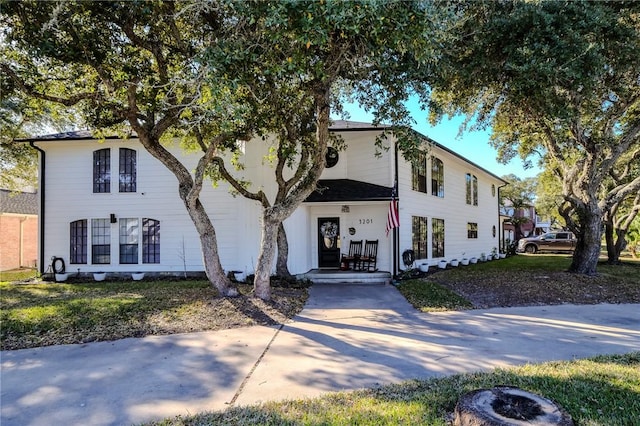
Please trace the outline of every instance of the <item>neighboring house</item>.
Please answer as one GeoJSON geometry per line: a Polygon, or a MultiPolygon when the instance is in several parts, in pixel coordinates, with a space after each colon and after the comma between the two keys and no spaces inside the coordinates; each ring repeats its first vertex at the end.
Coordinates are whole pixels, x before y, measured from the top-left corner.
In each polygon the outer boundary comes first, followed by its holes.
{"type": "Polygon", "coordinates": [[[27,267],[31,268],[36,267],[38,252],[38,194],[28,192],[14,192],[0,188],[0,270],[3,271],[27,267]]]}
{"type": "MultiPolygon", "coordinates": [[[[319,268],[339,269],[340,253],[348,250],[350,240],[379,240],[377,270],[395,272],[404,267],[400,254],[407,249],[414,249],[416,260],[436,264],[438,260],[477,256],[499,246],[498,189],[505,181],[427,138],[431,148],[414,167],[395,150],[395,137],[388,136],[389,149],[376,156],[375,139],[386,128],[364,123],[336,121],[331,130],[343,137],[346,147],[340,151],[329,149],[327,165],[316,190],[285,222],[289,243],[288,269],[295,275],[319,268]],[[385,230],[394,181],[397,185],[400,226],[387,234],[385,230]]],[[[178,195],[176,178],[144,149],[136,138],[95,140],[85,131],[28,140],[41,152],[41,186],[43,193],[41,268],[47,270],[49,258],[58,257],[65,261],[67,273],[100,271],[127,273],[134,271],[178,274],[204,271],[199,237],[178,195]]],[[[252,272],[259,252],[261,207],[257,202],[232,196],[226,183],[222,182],[217,186],[205,185],[200,198],[210,215],[216,230],[221,263],[226,270],[252,272]]],[[[265,157],[269,144],[256,139],[243,145],[244,178],[271,195],[275,190],[273,171],[265,157]]],[[[176,145],[167,147],[193,169],[199,156],[185,153],[176,145]]]]}
{"type": "Polygon", "coordinates": [[[543,220],[537,213],[534,206],[530,206],[523,208],[514,209],[507,199],[505,205],[500,207],[500,211],[503,218],[502,222],[504,239],[512,242],[522,237],[529,237],[542,234],[551,230],[551,222],[543,220]],[[512,218],[516,218],[520,224],[521,237],[516,231],[516,227],[512,218]]]}

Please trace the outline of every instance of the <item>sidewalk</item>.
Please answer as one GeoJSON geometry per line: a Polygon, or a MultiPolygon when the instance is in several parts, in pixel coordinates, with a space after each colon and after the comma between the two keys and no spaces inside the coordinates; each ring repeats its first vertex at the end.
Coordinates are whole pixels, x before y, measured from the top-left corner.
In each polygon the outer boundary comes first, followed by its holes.
{"type": "Polygon", "coordinates": [[[273,399],[312,397],[328,392],[368,387],[415,378],[424,378],[557,359],[568,359],[640,350],[640,305],[569,305],[481,310],[427,314],[416,312],[392,286],[318,285],[311,288],[307,306],[293,321],[281,327],[258,327],[94,343],[2,352],[1,397],[1,421],[2,426],[23,425],[127,425],[181,414],[186,415],[206,410],[220,410],[233,405],[245,405],[273,399]]]}

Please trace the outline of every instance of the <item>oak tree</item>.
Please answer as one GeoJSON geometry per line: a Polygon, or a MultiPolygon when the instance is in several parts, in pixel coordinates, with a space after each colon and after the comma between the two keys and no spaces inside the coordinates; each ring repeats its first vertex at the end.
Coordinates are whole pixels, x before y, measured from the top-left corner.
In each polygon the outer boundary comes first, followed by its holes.
{"type": "Polygon", "coordinates": [[[579,240],[569,270],[580,273],[595,274],[600,251],[603,216],[612,206],[640,190],[640,176],[602,192],[603,183],[614,170],[624,168],[622,162],[636,157],[640,147],[640,60],[640,4],[636,2],[604,2],[524,1],[514,0],[499,2],[469,2],[457,4],[459,38],[449,46],[441,60],[441,79],[433,85],[432,110],[435,116],[450,113],[463,112],[479,126],[490,125],[493,131],[492,140],[503,154],[528,156],[533,152],[540,153],[548,167],[562,183],[560,213],[579,240]]]}

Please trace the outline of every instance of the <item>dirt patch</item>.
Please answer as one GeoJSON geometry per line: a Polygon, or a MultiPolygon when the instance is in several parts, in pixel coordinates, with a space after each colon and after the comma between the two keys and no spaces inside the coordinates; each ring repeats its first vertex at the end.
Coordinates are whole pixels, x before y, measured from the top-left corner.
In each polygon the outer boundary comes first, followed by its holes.
{"type": "Polygon", "coordinates": [[[543,273],[526,271],[501,271],[495,274],[479,274],[472,271],[450,274],[438,272],[429,276],[429,280],[437,283],[461,295],[471,302],[475,308],[481,309],[497,307],[531,306],[542,305],[573,304],[622,303],[640,303],[640,268],[634,268],[638,276],[634,279],[621,279],[617,277],[603,274],[592,276],[579,275],[567,272],[547,272],[543,273]]]}

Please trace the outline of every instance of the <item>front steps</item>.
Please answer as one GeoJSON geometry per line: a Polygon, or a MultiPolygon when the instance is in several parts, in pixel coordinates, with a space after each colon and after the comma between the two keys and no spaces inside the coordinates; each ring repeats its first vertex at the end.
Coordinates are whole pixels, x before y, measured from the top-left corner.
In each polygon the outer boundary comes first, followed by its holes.
{"type": "Polygon", "coordinates": [[[391,282],[391,276],[390,272],[381,271],[371,272],[348,271],[344,271],[336,269],[313,269],[306,273],[297,276],[298,279],[307,279],[311,281],[315,284],[367,284],[376,285],[387,284],[391,282]]]}

